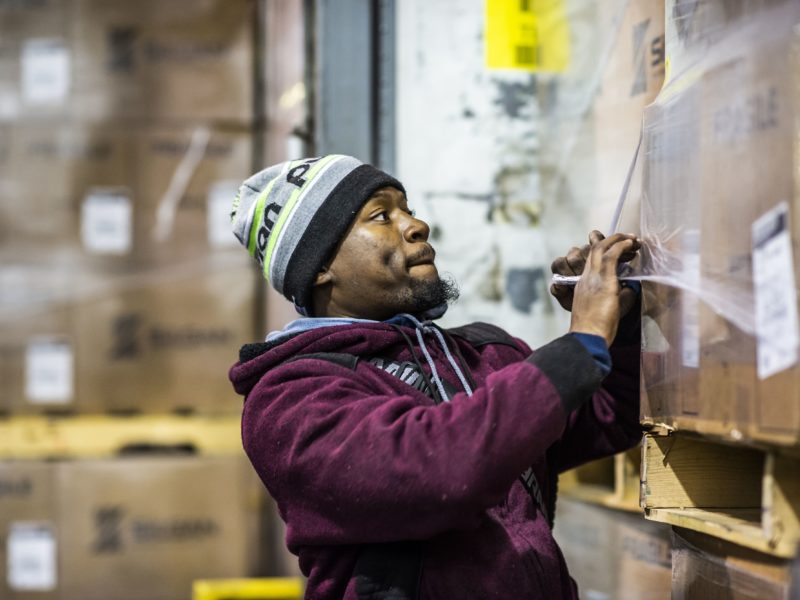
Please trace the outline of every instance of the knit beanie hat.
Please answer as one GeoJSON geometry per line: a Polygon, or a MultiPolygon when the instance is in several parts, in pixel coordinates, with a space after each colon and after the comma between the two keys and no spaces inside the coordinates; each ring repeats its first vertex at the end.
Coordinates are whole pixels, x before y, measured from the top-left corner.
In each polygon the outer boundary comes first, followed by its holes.
{"type": "Polygon", "coordinates": [[[317,275],[328,262],[359,210],[378,189],[389,185],[405,193],[403,185],[386,173],[353,157],[344,155],[329,155],[289,161],[268,168],[248,178],[240,187],[232,208],[231,217],[234,234],[261,266],[265,277],[274,288],[292,302],[300,314],[310,316],[314,283],[317,275]]]}

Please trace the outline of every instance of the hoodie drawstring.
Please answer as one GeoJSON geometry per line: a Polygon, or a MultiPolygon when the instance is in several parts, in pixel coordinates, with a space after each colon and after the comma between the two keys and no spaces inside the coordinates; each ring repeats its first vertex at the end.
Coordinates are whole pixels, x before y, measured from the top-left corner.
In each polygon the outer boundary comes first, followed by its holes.
{"type": "Polygon", "coordinates": [[[442,334],[437,327],[429,322],[422,322],[412,315],[405,313],[400,315],[413,323],[415,327],[416,335],[422,351],[431,370],[432,377],[443,400],[449,403],[449,397],[445,391],[444,386],[437,369],[424,340],[423,334],[432,331],[438,340],[443,350],[450,365],[460,381],[465,392],[469,396],[473,396],[473,391],[462,371],[455,360],[442,334]]]}

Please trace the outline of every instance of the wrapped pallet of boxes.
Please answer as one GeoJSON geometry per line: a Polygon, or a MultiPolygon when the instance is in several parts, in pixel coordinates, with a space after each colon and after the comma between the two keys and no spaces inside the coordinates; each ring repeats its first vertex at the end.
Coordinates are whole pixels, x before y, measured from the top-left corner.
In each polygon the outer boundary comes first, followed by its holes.
{"type": "Polygon", "coordinates": [[[791,561],[766,555],[688,530],[674,529],[672,538],[673,600],[788,600],[795,597],[791,592],[791,561]]]}
{"type": "Polygon", "coordinates": [[[667,600],[670,596],[670,532],[668,527],[644,520],[638,515],[568,499],[562,498],[558,502],[554,531],[581,598],[635,600],[667,600]]]}
{"type": "Polygon", "coordinates": [[[261,541],[264,498],[263,489],[242,457],[149,457],[45,463],[32,461],[0,464],[0,533],[3,543],[0,549],[3,599],[116,600],[170,600],[189,596],[194,579],[246,577],[264,574],[266,562],[261,541]]]}
{"type": "Polygon", "coordinates": [[[798,323],[794,265],[798,258],[791,240],[796,229],[798,89],[798,36],[793,26],[800,21],[800,5],[795,2],[731,2],[668,3],[667,52],[669,79],[655,103],[645,112],[641,232],[647,245],[643,276],[656,284],[646,284],[643,361],[643,420],[735,439],[747,438],[794,444],[800,434],[800,404],[797,400],[798,323]]]}

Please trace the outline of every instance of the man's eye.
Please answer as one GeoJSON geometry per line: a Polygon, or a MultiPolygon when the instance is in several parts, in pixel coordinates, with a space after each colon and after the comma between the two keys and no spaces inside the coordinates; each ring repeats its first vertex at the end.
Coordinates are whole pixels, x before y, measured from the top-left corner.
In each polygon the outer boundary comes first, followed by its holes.
{"type": "Polygon", "coordinates": [[[372,218],[374,220],[383,221],[387,221],[388,219],[388,214],[385,210],[375,214],[372,218]]]}

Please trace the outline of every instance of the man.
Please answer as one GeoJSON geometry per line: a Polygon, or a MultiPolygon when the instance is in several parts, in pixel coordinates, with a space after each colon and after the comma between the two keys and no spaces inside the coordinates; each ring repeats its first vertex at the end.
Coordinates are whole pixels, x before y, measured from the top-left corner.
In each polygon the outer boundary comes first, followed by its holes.
{"type": "Polygon", "coordinates": [[[577,590],[551,532],[559,471],[626,449],[638,442],[638,311],[620,322],[620,305],[630,307],[637,294],[618,285],[617,265],[639,247],[634,236],[592,234],[589,245],[555,261],[554,272],[583,275],[575,290],[554,288],[560,303],[573,311],[570,333],[532,353],[525,343],[486,323],[443,331],[431,322],[456,295],[453,285],[439,278],[427,226],[409,209],[403,186],[390,176],[349,156],[336,155],[283,163],[254,175],[241,186],[232,214],[234,233],[263,267],[264,276],[306,316],[269,335],[266,342],[244,346],[230,376],[237,391],[246,396],[242,425],[244,448],[287,523],[286,541],[308,579],[306,598],[509,598],[577,598],[577,590]]]}

